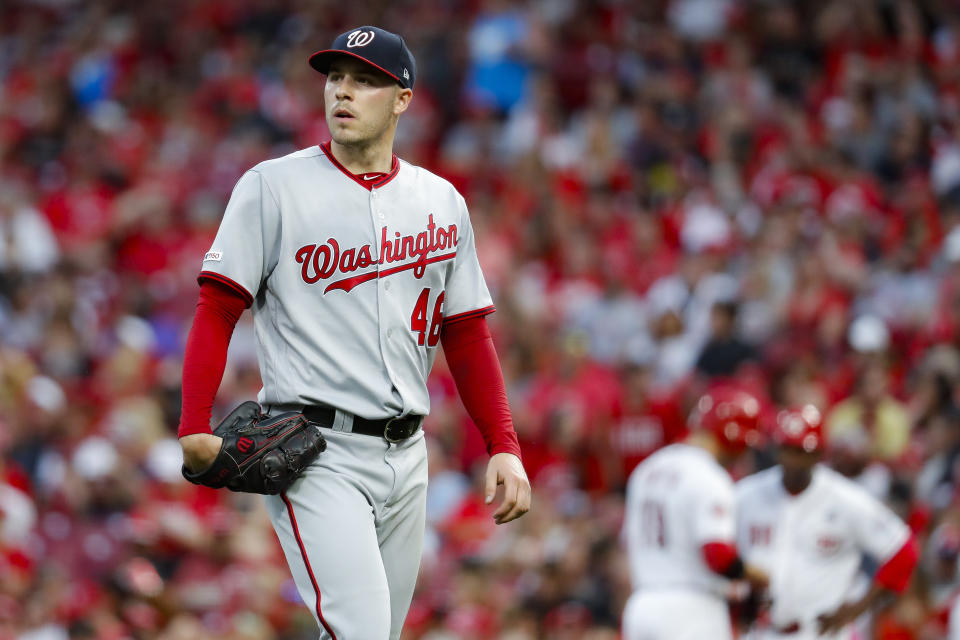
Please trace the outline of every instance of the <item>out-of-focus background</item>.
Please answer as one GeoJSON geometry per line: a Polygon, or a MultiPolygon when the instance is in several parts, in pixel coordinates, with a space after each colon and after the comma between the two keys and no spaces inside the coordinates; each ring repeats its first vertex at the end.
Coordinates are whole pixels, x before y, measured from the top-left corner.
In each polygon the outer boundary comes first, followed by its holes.
{"type": "MultiPolygon", "coordinates": [[[[322,82],[305,60],[344,29],[372,22],[403,34],[418,59],[416,96],[397,133],[397,155],[450,179],[469,201],[482,265],[499,311],[490,317],[535,495],[533,511],[510,526],[496,527],[480,500],[477,469],[485,464],[482,442],[463,411],[441,357],[431,379],[429,527],[422,574],[404,637],[412,639],[613,639],[630,586],[619,538],[625,477],[646,454],[684,435],[689,407],[711,382],[735,375],[774,408],[812,401],[828,416],[831,463],[881,497],[909,522],[923,542],[922,567],[905,599],[877,616],[876,638],[938,639],[960,583],[960,412],[960,5],[948,0],[597,0],[328,2],[309,0],[4,0],[0,16],[0,639],[296,640],[316,637],[316,625],[298,598],[258,498],[200,489],[181,481],[177,428],[182,352],[198,291],[195,279],[235,180],[254,163],[327,140],[322,110],[322,82]]],[[[235,333],[215,415],[256,394],[258,377],[249,313],[235,333]]],[[[740,473],[767,459],[763,450],[740,473]]]]}

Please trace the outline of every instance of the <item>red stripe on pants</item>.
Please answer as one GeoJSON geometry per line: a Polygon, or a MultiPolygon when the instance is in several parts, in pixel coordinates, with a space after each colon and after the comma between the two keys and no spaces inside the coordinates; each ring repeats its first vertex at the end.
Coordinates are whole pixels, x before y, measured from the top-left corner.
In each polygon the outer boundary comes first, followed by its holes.
{"type": "Polygon", "coordinates": [[[280,495],[287,508],[292,528],[307,570],[313,587],[316,594],[316,613],[321,624],[333,640],[337,640],[336,636],[324,618],[321,609],[321,594],[310,563],[307,555],[306,550],[301,538],[292,505],[285,494],[280,495]]]}

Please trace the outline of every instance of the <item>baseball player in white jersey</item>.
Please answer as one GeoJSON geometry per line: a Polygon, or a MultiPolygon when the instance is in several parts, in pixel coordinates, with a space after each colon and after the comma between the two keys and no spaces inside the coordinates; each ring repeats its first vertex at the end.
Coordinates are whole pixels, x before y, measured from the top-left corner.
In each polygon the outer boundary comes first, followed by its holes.
{"type": "Polygon", "coordinates": [[[322,638],[346,640],[398,639],[410,604],[419,566],[424,526],[427,465],[422,423],[430,408],[426,380],[441,343],[466,409],[482,432],[491,456],[487,471],[486,501],[491,504],[500,485],[504,496],[493,516],[499,525],[523,515],[530,507],[531,491],[520,460],[501,373],[484,316],[494,310],[479,264],[466,202],[448,182],[391,154],[398,118],[411,101],[416,69],[413,58],[401,36],[367,25],[339,35],[330,48],[311,55],[310,64],[326,76],[325,109],[332,141],[256,165],[238,180],[214,243],[203,259],[200,299],[184,357],[183,412],[179,431],[187,469],[203,469],[220,450],[220,438],[210,433],[210,410],[221,379],[231,332],[244,307],[252,307],[263,387],[258,398],[264,412],[299,411],[320,428],[328,448],[282,495],[266,496],[266,506],[301,595],[318,622],[322,638]]]}
{"type": "Polygon", "coordinates": [[[818,463],[824,442],[821,416],[815,407],[808,405],[800,409],[783,411],[777,415],[774,437],[778,445],[778,466],[744,478],[737,484],[737,516],[738,546],[746,561],[762,567],[770,576],[769,595],[771,602],[769,625],[754,635],[765,640],[809,640],[816,639],[846,640],[852,637],[851,624],[887,593],[905,590],[918,557],[910,530],[897,516],[857,484],[818,463]],[[880,566],[867,593],[856,598],[855,589],[864,554],[873,558],[880,566]]]}
{"type": "Polygon", "coordinates": [[[746,579],[762,589],[766,579],[763,573],[744,564],[735,550],[734,483],[722,465],[732,463],[749,443],[758,438],[759,401],[752,395],[730,387],[713,390],[700,399],[695,415],[700,426],[685,443],[670,445],[653,454],[634,470],[628,482],[624,531],[634,592],[626,604],[623,616],[623,637],[628,640],[722,640],[733,637],[727,600],[731,580],[746,579]]]}

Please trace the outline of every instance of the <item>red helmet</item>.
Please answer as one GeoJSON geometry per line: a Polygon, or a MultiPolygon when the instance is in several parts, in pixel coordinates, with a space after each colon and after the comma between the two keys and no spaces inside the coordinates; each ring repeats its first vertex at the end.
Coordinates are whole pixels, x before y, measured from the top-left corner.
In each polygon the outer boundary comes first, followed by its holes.
{"type": "Polygon", "coordinates": [[[774,436],[775,440],[779,445],[797,447],[809,452],[821,450],[825,443],[822,418],[818,409],[811,404],[807,404],[800,408],[780,411],[777,416],[774,436]]]}
{"type": "Polygon", "coordinates": [[[746,391],[733,387],[718,387],[708,392],[700,398],[697,404],[694,423],[716,435],[725,446],[732,449],[740,449],[750,446],[757,446],[761,438],[759,424],[761,405],[757,397],[746,391]]]}

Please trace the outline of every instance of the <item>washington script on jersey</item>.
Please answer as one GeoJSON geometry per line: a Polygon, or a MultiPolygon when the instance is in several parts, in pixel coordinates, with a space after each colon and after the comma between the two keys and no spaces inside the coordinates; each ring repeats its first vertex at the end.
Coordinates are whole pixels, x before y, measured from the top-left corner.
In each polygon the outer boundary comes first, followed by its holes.
{"type": "Polygon", "coordinates": [[[375,270],[358,275],[336,280],[327,285],[323,293],[338,289],[348,292],[360,283],[412,269],[416,278],[422,278],[428,264],[449,260],[455,258],[458,235],[457,225],[452,224],[445,228],[437,227],[431,213],[426,229],[415,236],[409,235],[403,236],[395,231],[393,240],[388,239],[389,231],[385,225],[382,229],[379,260],[373,261],[371,244],[342,250],[335,238],[329,238],[323,245],[311,244],[301,247],[296,254],[296,261],[302,264],[301,274],[304,281],[309,284],[328,279],[338,273],[345,274],[372,266],[402,261],[415,256],[416,260],[382,271],[375,270]],[[435,255],[430,255],[446,248],[454,248],[452,252],[435,255]]]}

